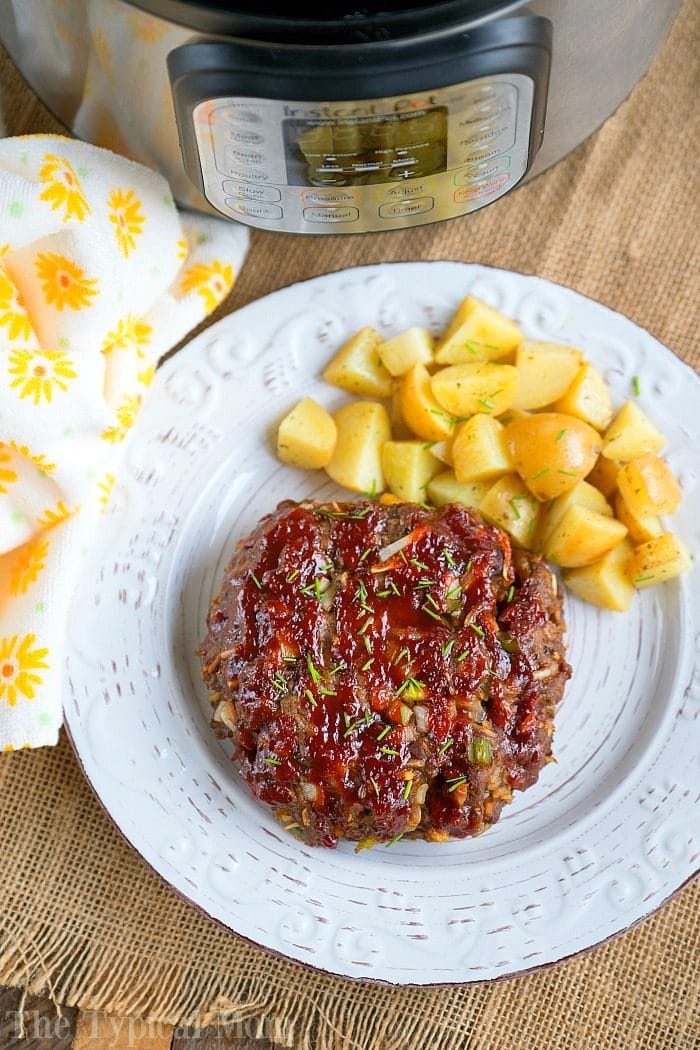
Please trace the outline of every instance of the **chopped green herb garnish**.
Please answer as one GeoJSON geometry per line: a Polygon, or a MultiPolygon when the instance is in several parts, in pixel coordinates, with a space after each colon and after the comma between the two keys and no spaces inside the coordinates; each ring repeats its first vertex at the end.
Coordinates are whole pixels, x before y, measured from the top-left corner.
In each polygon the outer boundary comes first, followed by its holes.
{"type": "Polygon", "coordinates": [[[346,732],[342,735],[346,738],[356,729],[361,725],[365,723],[364,717],[347,724],[346,732]]]}
{"type": "Polygon", "coordinates": [[[406,661],[410,661],[411,657],[410,651],[407,647],[403,647],[395,658],[394,663],[395,665],[399,663],[402,658],[406,660],[406,661]]]}
{"type": "Polygon", "coordinates": [[[346,665],[343,661],[341,663],[330,669],[329,674],[334,676],[339,670],[345,669],[346,665]]]}
{"type": "Polygon", "coordinates": [[[359,630],[359,635],[364,635],[369,628],[373,622],[373,618],[371,615],[364,623],[359,630]]]}
{"type": "Polygon", "coordinates": [[[328,572],[332,570],[333,570],[334,566],[332,562],[328,562],[321,566],[321,572],[328,572]]]}
{"type": "Polygon", "coordinates": [[[438,444],[438,441],[431,441],[424,444],[423,444],[422,448],[425,450],[429,450],[433,448],[434,446],[438,444]]]}
{"type": "Polygon", "coordinates": [[[368,499],[375,499],[377,492],[377,484],[376,479],[372,479],[372,484],[369,491],[365,494],[368,499]]]}
{"type": "Polygon", "coordinates": [[[375,657],[371,657],[362,665],[361,670],[364,671],[368,670],[372,665],[374,661],[375,657]]]}
{"type": "Polygon", "coordinates": [[[433,510],[434,509],[432,505],[427,503],[427,502],[422,501],[424,502],[418,502],[418,506],[427,511],[433,510]]]}
{"type": "Polygon", "coordinates": [[[431,579],[422,579],[414,586],[417,590],[429,588],[435,584],[435,581],[431,579]]]}
{"type": "Polygon", "coordinates": [[[372,552],[372,548],[366,548],[363,552],[359,559],[359,563],[363,562],[372,552]]]}
{"type": "Polygon", "coordinates": [[[512,499],[509,501],[515,516],[518,521],[520,518],[520,513],[517,506],[515,499],[512,499]]]}
{"type": "Polygon", "coordinates": [[[558,555],[554,552],[549,555],[549,560],[555,563],[560,565],[561,563],[558,555]]]}
{"type": "Polygon", "coordinates": [[[454,559],[452,555],[448,550],[444,550],[444,554],[446,562],[452,569],[457,570],[457,564],[454,559]]]}
{"type": "Polygon", "coordinates": [[[307,688],[305,691],[305,695],[311,704],[314,709],[317,705],[317,702],[311,690],[307,688]]]}
{"type": "Polygon", "coordinates": [[[429,571],[429,567],[420,561],[416,559],[411,559],[411,564],[422,571],[429,571]]]}
{"type": "Polygon", "coordinates": [[[403,832],[395,836],[385,844],[385,849],[390,847],[397,842],[403,837],[403,832]]]}
{"type": "Polygon", "coordinates": [[[370,781],[372,784],[374,788],[376,796],[379,797],[379,787],[374,777],[370,776],[370,781]]]}
{"type": "Polygon", "coordinates": [[[367,651],[371,653],[372,649],[371,642],[368,637],[367,635],[363,635],[363,642],[367,651]]]}
{"type": "Polygon", "coordinates": [[[440,607],[439,606],[433,597],[434,596],[427,594],[427,601],[435,610],[440,611],[440,607]]]}
{"type": "Polygon", "coordinates": [[[651,580],[655,578],[655,574],[648,574],[650,575],[642,576],[637,578],[632,582],[636,585],[642,582],[647,582],[645,581],[651,580]]]}
{"type": "Polygon", "coordinates": [[[640,382],[639,377],[635,374],[632,381],[633,389],[635,396],[640,396],[640,382]]]}
{"type": "Polygon", "coordinates": [[[312,661],[310,653],[307,653],[306,661],[309,672],[312,678],[312,681],[316,684],[320,680],[321,676],[319,672],[315,667],[312,661]]]}
{"type": "Polygon", "coordinates": [[[286,583],[292,583],[300,575],[300,571],[297,567],[286,579],[286,583]]]}
{"type": "Polygon", "coordinates": [[[251,577],[256,586],[259,590],[262,590],[262,585],[260,581],[257,576],[253,573],[251,573],[251,577]]]}
{"type": "Polygon", "coordinates": [[[470,650],[466,649],[461,653],[457,659],[457,663],[460,663],[467,658],[470,654],[470,650]]]}
{"type": "Polygon", "coordinates": [[[368,709],[365,714],[365,721],[366,725],[370,725],[372,723],[373,719],[373,715],[372,711],[368,709]]]}
{"type": "Polygon", "coordinates": [[[573,477],[578,477],[578,475],[574,472],[567,471],[562,469],[558,469],[558,473],[562,475],[573,477]]]}
{"type": "Polygon", "coordinates": [[[493,403],[491,401],[484,399],[477,399],[479,404],[486,408],[488,411],[492,411],[494,407],[493,403]]]}
{"type": "Polygon", "coordinates": [[[550,468],[548,467],[544,467],[538,472],[535,475],[534,474],[530,480],[535,480],[540,477],[549,472],[550,468]]]}
{"type": "Polygon", "coordinates": [[[275,672],[272,676],[272,681],[277,689],[283,692],[287,692],[288,686],[286,681],[282,675],[278,672],[275,672]]]}
{"type": "Polygon", "coordinates": [[[402,793],[404,800],[408,799],[412,789],[413,783],[413,779],[406,781],[404,789],[402,793]]]}
{"type": "Polygon", "coordinates": [[[515,591],[515,586],[512,584],[509,588],[507,594],[507,601],[510,602],[512,601],[515,591]]]}
{"type": "Polygon", "coordinates": [[[472,622],[468,625],[481,637],[484,637],[485,633],[481,627],[476,624],[472,622]]]}
{"type": "Polygon", "coordinates": [[[381,731],[378,735],[377,740],[380,741],[392,731],[392,725],[386,725],[381,731]]]}
{"type": "Polygon", "coordinates": [[[461,587],[457,582],[446,594],[446,599],[450,600],[462,594],[461,587]]]}
{"type": "Polygon", "coordinates": [[[563,438],[567,431],[567,428],[562,428],[556,436],[555,441],[559,441],[563,438]]]}
{"type": "Polygon", "coordinates": [[[297,658],[293,656],[283,656],[283,661],[289,663],[295,663],[297,658]]]}
{"type": "Polygon", "coordinates": [[[394,749],[392,749],[387,747],[383,747],[379,749],[381,753],[392,756],[396,756],[398,757],[400,753],[394,749]]]}
{"type": "Polygon", "coordinates": [[[438,755],[441,756],[453,745],[454,741],[452,737],[448,737],[446,741],[438,751],[438,755]]]}
{"type": "Polygon", "coordinates": [[[390,589],[396,596],[400,596],[400,592],[398,588],[393,580],[389,580],[388,583],[390,589]]]}
{"type": "Polygon", "coordinates": [[[426,604],[421,607],[423,611],[427,614],[432,618],[438,622],[442,622],[441,617],[435,612],[426,604]]]}
{"type": "Polygon", "coordinates": [[[336,691],[323,687],[319,687],[318,692],[325,696],[335,696],[337,695],[336,691]]]}
{"type": "Polygon", "coordinates": [[[378,591],[376,592],[377,596],[381,598],[385,598],[389,596],[391,594],[391,590],[389,589],[383,589],[385,590],[378,591]]]}
{"type": "Polygon", "coordinates": [[[451,652],[453,648],[455,643],[455,639],[453,638],[448,641],[448,642],[443,644],[441,648],[442,654],[446,659],[449,658],[451,652]]]}
{"type": "Polygon", "coordinates": [[[450,785],[448,788],[448,793],[452,792],[467,782],[467,776],[463,776],[458,778],[454,778],[452,782],[448,781],[450,785]]]}
{"type": "Polygon", "coordinates": [[[280,760],[270,757],[264,759],[265,763],[275,766],[279,766],[282,764],[280,760]]]}

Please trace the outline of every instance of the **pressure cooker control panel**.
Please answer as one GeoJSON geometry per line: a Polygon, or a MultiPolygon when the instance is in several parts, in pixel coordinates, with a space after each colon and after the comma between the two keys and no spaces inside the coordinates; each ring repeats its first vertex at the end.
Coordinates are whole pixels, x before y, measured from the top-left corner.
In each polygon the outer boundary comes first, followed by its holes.
{"type": "Polygon", "coordinates": [[[214,208],[242,223],[272,230],[311,233],[382,231],[429,223],[475,211],[499,198],[517,184],[529,167],[534,95],[533,79],[522,73],[497,73],[447,87],[378,100],[315,102],[246,97],[216,97],[199,102],[191,112],[204,193],[214,208]]]}

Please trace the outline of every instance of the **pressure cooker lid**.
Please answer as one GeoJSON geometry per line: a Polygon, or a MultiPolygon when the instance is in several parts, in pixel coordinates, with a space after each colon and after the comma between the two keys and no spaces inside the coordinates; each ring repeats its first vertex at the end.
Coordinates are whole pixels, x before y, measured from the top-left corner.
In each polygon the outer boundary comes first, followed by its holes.
{"type": "Polygon", "coordinates": [[[291,5],[283,0],[239,0],[235,3],[210,0],[136,0],[134,5],[165,19],[185,25],[200,31],[282,43],[359,43],[432,33],[453,26],[466,27],[501,9],[521,6],[524,0],[447,0],[424,3],[395,0],[327,0],[323,4],[291,5]],[[290,7],[295,8],[294,14],[290,14],[290,7]]]}

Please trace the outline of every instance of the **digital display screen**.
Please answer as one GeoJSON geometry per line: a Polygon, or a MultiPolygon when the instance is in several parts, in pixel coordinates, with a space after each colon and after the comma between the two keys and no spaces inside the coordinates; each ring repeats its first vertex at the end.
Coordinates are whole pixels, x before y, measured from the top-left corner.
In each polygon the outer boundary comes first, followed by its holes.
{"type": "Polygon", "coordinates": [[[447,152],[447,110],[444,106],[431,109],[399,114],[336,120],[314,119],[287,119],[283,121],[287,178],[288,184],[325,187],[352,186],[391,182],[428,175],[446,170],[447,152]]]}

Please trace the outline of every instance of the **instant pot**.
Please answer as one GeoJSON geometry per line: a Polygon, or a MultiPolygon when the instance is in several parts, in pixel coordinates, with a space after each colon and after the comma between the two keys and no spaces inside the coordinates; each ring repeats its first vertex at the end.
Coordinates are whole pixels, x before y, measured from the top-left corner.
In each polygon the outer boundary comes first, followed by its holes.
{"type": "Polygon", "coordinates": [[[460,216],[493,203],[520,183],[565,156],[613,112],[648,67],[680,5],[680,0],[471,0],[425,3],[372,0],[356,4],[328,0],[317,13],[304,5],[292,16],[289,3],[83,0],[0,0],[0,39],[34,90],[75,134],[160,169],[182,203],[264,229],[310,234],[349,233],[405,228],[460,216]]]}

